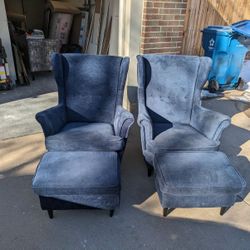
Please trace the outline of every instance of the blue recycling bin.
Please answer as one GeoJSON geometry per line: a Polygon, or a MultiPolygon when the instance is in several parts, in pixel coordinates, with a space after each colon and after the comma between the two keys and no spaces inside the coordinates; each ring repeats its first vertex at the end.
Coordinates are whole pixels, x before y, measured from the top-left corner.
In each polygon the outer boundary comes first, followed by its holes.
{"type": "Polygon", "coordinates": [[[210,26],[206,27],[203,31],[202,46],[205,52],[205,56],[211,57],[213,62],[211,70],[209,74],[209,84],[211,88],[214,88],[214,90],[222,89],[222,90],[235,88],[238,85],[240,72],[246,55],[249,49],[250,25],[250,21],[246,20],[234,24],[230,26],[210,26]]]}

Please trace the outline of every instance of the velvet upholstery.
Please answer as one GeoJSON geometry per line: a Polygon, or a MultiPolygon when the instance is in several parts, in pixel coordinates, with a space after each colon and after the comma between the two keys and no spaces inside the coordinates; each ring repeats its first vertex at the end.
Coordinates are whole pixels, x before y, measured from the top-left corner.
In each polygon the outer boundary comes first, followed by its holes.
{"type": "Polygon", "coordinates": [[[206,109],[201,106],[201,90],[206,81],[211,65],[211,59],[206,57],[171,55],[160,55],[150,54],[148,55],[137,56],[138,64],[138,100],[139,108],[138,123],[141,129],[141,140],[143,153],[146,160],[149,164],[153,165],[153,158],[158,149],[162,152],[166,152],[176,150],[218,150],[220,136],[224,128],[230,124],[230,119],[228,116],[212,111],[206,109]]]}
{"type": "Polygon", "coordinates": [[[69,123],[63,127],[60,133],[50,136],[46,140],[46,148],[50,151],[122,151],[124,147],[124,140],[119,136],[115,136],[114,133],[113,127],[111,124],[103,123],[90,123],[77,122],[73,123],[69,123]]]}
{"type": "Polygon", "coordinates": [[[157,191],[159,195],[161,203],[164,208],[189,207],[231,207],[237,199],[237,196],[245,189],[246,185],[245,181],[240,175],[230,164],[226,155],[221,152],[215,152],[209,151],[199,152],[187,151],[185,153],[184,151],[164,153],[155,154],[154,163],[156,174],[155,182],[157,191]]]}
{"type": "Polygon", "coordinates": [[[181,151],[187,149],[195,151],[205,151],[213,149],[218,148],[219,144],[218,141],[214,141],[206,137],[200,133],[192,127],[188,125],[175,124],[172,128],[166,130],[154,138],[148,145],[149,151],[156,153],[164,152],[169,151],[181,151]]]}
{"type": "Polygon", "coordinates": [[[122,107],[124,89],[129,62],[129,58],[124,58],[112,56],[101,56],[78,54],[55,54],[53,60],[54,73],[58,88],[59,104],[55,107],[36,114],[37,121],[41,124],[45,137],[47,149],[55,151],[82,150],[92,150],[115,151],[123,149],[125,139],[128,137],[128,132],[130,127],[134,121],[133,115],[122,107]],[[68,129],[71,124],[77,124],[83,126],[80,128],[68,129]],[[107,134],[105,128],[109,128],[107,134]]]}
{"type": "Polygon", "coordinates": [[[113,209],[119,205],[120,189],[120,165],[117,153],[113,152],[77,152],[49,152],[44,155],[39,164],[35,175],[33,179],[32,185],[34,192],[40,196],[47,197],[51,197],[88,206],[106,209],[113,209]]]}

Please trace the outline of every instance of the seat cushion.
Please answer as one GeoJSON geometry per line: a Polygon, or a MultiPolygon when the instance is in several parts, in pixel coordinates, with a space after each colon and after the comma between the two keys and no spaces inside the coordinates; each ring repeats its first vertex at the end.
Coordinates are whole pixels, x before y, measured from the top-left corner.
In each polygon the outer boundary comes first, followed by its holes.
{"type": "Polygon", "coordinates": [[[33,182],[33,188],[37,194],[45,196],[56,195],[58,194],[63,195],[92,194],[101,193],[113,193],[120,190],[119,163],[117,153],[113,152],[78,152],[49,152],[44,155],[38,166],[33,182]]]}
{"type": "Polygon", "coordinates": [[[120,182],[120,178],[119,161],[117,153],[113,152],[78,152],[49,152],[44,155],[39,164],[35,175],[33,179],[32,185],[34,192],[40,196],[56,198],[77,203],[96,207],[105,208],[113,207],[119,204],[120,182]]]}
{"type": "Polygon", "coordinates": [[[211,150],[218,150],[219,142],[214,141],[206,137],[190,126],[186,125],[174,124],[173,128],[168,129],[156,136],[154,140],[148,145],[150,151],[157,153],[168,151],[179,151],[194,150],[198,151],[211,150]]]}
{"type": "Polygon", "coordinates": [[[118,151],[122,150],[124,146],[124,142],[122,138],[114,135],[113,125],[104,123],[69,123],[65,125],[59,133],[52,136],[46,137],[46,148],[50,151],[118,151]]]}
{"type": "Polygon", "coordinates": [[[207,151],[208,152],[172,152],[155,155],[154,164],[156,171],[156,184],[159,195],[166,207],[171,206],[169,207],[208,206],[220,206],[231,205],[235,200],[237,195],[245,188],[246,184],[244,180],[235,169],[231,166],[227,157],[224,153],[207,151]]]}

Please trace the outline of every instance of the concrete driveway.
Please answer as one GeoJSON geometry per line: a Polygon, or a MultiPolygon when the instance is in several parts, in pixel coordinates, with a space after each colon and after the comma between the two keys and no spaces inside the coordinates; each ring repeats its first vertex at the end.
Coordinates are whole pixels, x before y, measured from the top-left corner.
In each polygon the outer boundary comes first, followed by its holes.
{"type": "MultiPolygon", "coordinates": [[[[51,221],[45,212],[40,209],[38,197],[31,190],[32,177],[40,158],[45,151],[43,134],[39,133],[15,138],[2,140],[0,146],[0,249],[147,249],[233,249],[250,249],[250,152],[250,107],[246,104],[229,100],[228,98],[204,101],[204,106],[232,116],[232,126],[223,132],[221,150],[227,154],[233,164],[247,181],[248,186],[242,202],[236,204],[223,216],[219,215],[219,208],[176,209],[166,218],[162,217],[162,210],[154,186],[153,177],[148,178],[140,147],[138,126],[134,125],[131,131],[122,164],[122,182],[121,205],[112,219],[107,212],[99,210],[89,210],[55,211],[55,218],[51,221]]],[[[136,110],[135,104],[131,107],[136,110]]],[[[30,111],[30,116],[34,114],[30,111]]]]}

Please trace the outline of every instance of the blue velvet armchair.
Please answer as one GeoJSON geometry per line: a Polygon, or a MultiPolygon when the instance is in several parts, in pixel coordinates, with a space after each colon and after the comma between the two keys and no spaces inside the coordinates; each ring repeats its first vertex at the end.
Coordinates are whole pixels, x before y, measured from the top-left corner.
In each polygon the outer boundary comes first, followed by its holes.
{"type": "Polygon", "coordinates": [[[138,61],[138,98],[139,108],[138,123],[140,127],[141,135],[141,141],[144,157],[149,166],[153,166],[153,160],[156,153],[162,153],[172,151],[205,151],[218,150],[220,137],[223,129],[230,125],[230,119],[228,116],[206,109],[202,107],[200,98],[202,88],[206,81],[211,65],[211,59],[206,57],[167,55],[144,55],[137,57],[138,61]]]}
{"type": "Polygon", "coordinates": [[[58,89],[59,101],[58,105],[47,110],[41,112],[36,115],[37,121],[41,124],[45,137],[46,147],[48,151],[112,151],[121,152],[123,151],[130,127],[134,121],[133,115],[122,107],[122,103],[125,83],[130,59],[112,56],[101,56],[77,54],[56,54],[53,59],[53,66],[58,89]]]}

